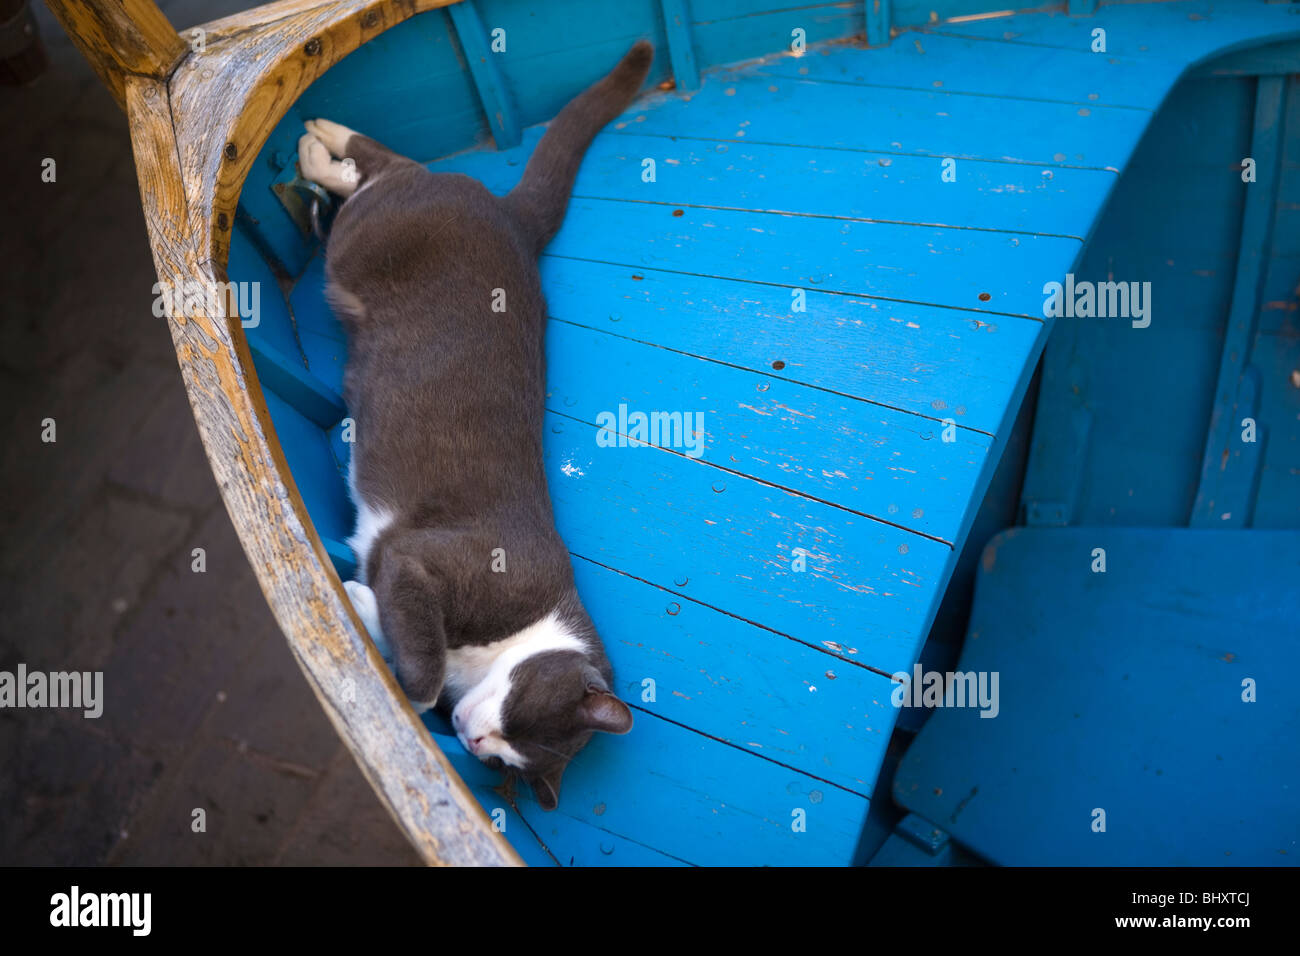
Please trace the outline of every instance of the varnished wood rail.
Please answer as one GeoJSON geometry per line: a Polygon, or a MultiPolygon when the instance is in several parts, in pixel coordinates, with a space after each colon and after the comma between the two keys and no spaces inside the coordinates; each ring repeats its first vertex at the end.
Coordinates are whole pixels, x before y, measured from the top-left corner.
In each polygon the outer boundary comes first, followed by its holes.
{"type": "MultiPolygon", "coordinates": [[[[456,0],[283,0],[178,34],[151,0],[46,0],[50,8],[127,113],[148,232],[160,283],[220,297],[239,195],[252,162],[272,130],[303,91],[341,58],[401,21],[456,0]]],[[[310,685],[371,784],[411,842],[430,865],[521,865],[521,860],[490,821],[416,716],[352,610],[293,481],[270,419],[236,309],[183,309],[172,303],[169,323],[180,368],[207,455],[233,523],[268,602],[310,685]]]]}

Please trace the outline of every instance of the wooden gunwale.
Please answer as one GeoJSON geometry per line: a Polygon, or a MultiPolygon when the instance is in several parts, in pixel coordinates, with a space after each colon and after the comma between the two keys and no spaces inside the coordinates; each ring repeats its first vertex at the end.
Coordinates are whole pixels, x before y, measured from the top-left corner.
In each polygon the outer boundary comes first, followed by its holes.
{"type": "MultiPolygon", "coordinates": [[[[498,832],[410,706],[351,607],[294,483],[266,406],[236,307],[181,309],[176,298],[168,305],[169,324],[183,379],[207,457],[236,531],[270,607],[318,700],[394,820],[427,863],[435,865],[523,865],[521,858],[498,832]]],[[[86,3],[46,0],[127,112],[145,217],[159,283],[203,293],[203,302],[224,302],[227,258],[238,198],[250,166],[275,125],[305,89],[339,60],[384,31],[421,12],[450,5],[458,0],[284,0],[186,32],[182,39],[148,0],[86,3]]]]}

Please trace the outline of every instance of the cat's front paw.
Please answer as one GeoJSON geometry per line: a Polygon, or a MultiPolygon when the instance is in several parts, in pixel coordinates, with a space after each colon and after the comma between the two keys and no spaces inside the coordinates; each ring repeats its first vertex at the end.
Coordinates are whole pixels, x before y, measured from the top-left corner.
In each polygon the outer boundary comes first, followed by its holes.
{"type": "Polygon", "coordinates": [[[325,119],[306,120],[303,125],[307,131],[323,144],[332,155],[341,159],[347,156],[347,145],[355,131],[341,124],[325,119]]]}
{"type": "Polygon", "coordinates": [[[354,160],[333,160],[329,147],[316,135],[309,131],[300,137],[298,145],[298,163],[302,177],[316,183],[330,191],[345,197],[351,196],[358,187],[359,175],[354,160]]]}

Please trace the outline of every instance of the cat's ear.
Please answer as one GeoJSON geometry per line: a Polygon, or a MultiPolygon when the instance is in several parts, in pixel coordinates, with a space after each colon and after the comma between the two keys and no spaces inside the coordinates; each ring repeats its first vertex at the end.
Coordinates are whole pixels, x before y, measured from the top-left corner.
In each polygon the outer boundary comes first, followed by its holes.
{"type": "Polygon", "coordinates": [[[562,765],[544,774],[526,777],[539,804],[544,811],[552,811],[557,807],[560,782],[565,766],[562,765]]]}
{"type": "Polygon", "coordinates": [[[630,708],[621,700],[605,690],[590,687],[580,706],[580,720],[587,729],[615,734],[625,734],[631,729],[633,720],[630,708]]]}

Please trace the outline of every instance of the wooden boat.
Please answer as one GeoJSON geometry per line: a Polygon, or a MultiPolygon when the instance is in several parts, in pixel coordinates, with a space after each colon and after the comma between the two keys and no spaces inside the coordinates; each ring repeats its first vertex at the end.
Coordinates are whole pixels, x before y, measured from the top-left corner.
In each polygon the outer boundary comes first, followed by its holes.
{"type": "Polygon", "coordinates": [[[628,0],[612,17],[601,0],[285,0],[178,34],[149,0],[48,1],[128,114],[161,295],[196,420],[230,514],[269,603],[320,702],[392,815],[431,864],[799,864],[1004,862],[1295,862],[1297,718],[1294,633],[1300,490],[1297,200],[1300,196],[1300,5],[1264,2],[1060,3],[1012,16],[981,0],[875,0],[791,6],[770,0],[628,0]],[[321,115],[360,129],[400,151],[508,190],[550,117],[641,36],[657,44],[650,89],[593,144],[565,224],[541,261],[550,310],[547,461],[560,531],[637,723],[629,737],[594,742],[568,771],[558,811],[543,814],[526,791],[510,799],[436,718],[413,713],[347,601],[349,418],[339,393],[346,343],[322,296],[321,240],[331,201],[298,178],[294,151],[302,120],[321,115]],[[999,719],[974,708],[897,708],[892,698],[916,667],[1003,674],[999,719]],[[703,413],[703,446],[637,432],[637,413],[703,413]],[[1132,301],[1103,288],[1117,318],[1081,314],[1077,283],[1138,282],[1132,301]],[[1196,791],[1239,809],[1212,834],[1180,794],[1196,791]],[[1249,680],[1261,682],[1257,703],[1238,699],[1249,680]]]}

